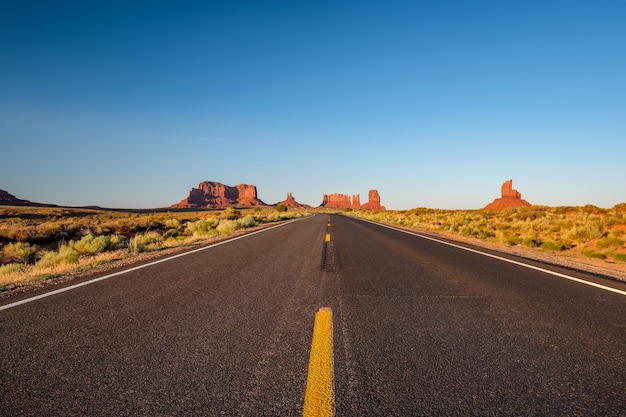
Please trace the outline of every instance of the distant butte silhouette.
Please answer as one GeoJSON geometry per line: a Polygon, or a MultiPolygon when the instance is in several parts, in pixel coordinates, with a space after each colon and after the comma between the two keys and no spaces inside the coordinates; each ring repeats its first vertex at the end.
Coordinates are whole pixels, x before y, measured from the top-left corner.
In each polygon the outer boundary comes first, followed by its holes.
{"type": "Polygon", "coordinates": [[[295,208],[310,207],[309,205],[305,205],[300,203],[296,201],[291,192],[290,191],[287,195],[287,199],[277,203],[276,202],[276,206],[281,205],[285,206],[289,208],[295,208]]]}
{"type": "Polygon", "coordinates": [[[38,207],[51,206],[55,206],[51,204],[45,204],[33,202],[26,200],[20,199],[16,197],[8,192],[4,190],[0,190],[0,205],[15,206],[34,206],[38,207]]]}
{"type": "Polygon", "coordinates": [[[513,183],[512,178],[502,184],[501,191],[501,198],[497,198],[491,203],[484,207],[483,210],[500,210],[510,208],[527,207],[532,205],[525,200],[521,198],[521,193],[513,188],[512,183],[513,183]]]}
{"type": "Polygon", "coordinates": [[[380,196],[377,190],[369,190],[369,201],[361,206],[360,199],[360,195],[358,194],[352,196],[345,194],[338,194],[336,193],[328,195],[324,194],[322,203],[319,207],[332,208],[346,208],[370,210],[386,210],[386,208],[380,204],[380,196]]]}

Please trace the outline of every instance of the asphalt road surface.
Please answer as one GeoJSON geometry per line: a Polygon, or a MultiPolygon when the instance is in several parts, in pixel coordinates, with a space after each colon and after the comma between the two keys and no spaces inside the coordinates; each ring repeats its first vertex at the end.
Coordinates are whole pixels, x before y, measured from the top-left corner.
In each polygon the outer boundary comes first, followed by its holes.
{"type": "MultiPolygon", "coordinates": [[[[302,416],[314,319],[319,308],[330,307],[333,317],[334,395],[336,416],[626,416],[626,295],[571,280],[351,218],[320,214],[236,240],[22,304],[0,310],[0,416],[302,416]]],[[[571,276],[626,291],[626,285],[575,272],[538,265],[571,276]]],[[[1,301],[0,308],[25,297],[1,301]]]]}

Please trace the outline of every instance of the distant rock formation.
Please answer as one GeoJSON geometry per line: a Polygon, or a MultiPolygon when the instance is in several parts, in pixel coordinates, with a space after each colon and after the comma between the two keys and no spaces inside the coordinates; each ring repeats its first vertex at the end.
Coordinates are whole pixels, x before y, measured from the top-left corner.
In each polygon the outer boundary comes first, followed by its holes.
{"type": "Polygon", "coordinates": [[[0,205],[17,206],[35,206],[39,207],[44,206],[48,206],[45,204],[37,203],[26,200],[23,200],[18,198],[4,190],[0,190],[0,205]]]}
{"type": "Polygon", "coordinates": [[[377,210],[385,210],[385,207],[380,204],[380,197],[377,190],[369,190],[369,202],[361,205],[360,200],[360,195],[358,194],[352,196],[345,194],[338,194],[336,193],[328,195],[324,194],[322,203],[319,207],[332,208],[338,208],[342,209],[349,208],[354,209],[377,210]]]}
{"type": "Polygon", "coordinates": [[[204,181],[199,184],[198,188],[191,188],[188,197],[169,207],[174,208],[198,208],[202,207],[213,208],[217,208],[233,206],[267,206],[264,202],[258,199],[256,187],[252,185],[242,184],[233,187],[217,182],[204,181]]]}
{"type": "Polygon", "coordinates": [[[329,195],[324,194],[322,203],[320,207],[333,208],[354,208],[350,195],[334,193],[329,195]]]}
{"type": "Polygon", "coordinates": [[[500,210],[510,208],[524,207],[531,206],[531,204],[525,200],[521,199],[521,193],[513,188],[511,179],[503,183],[501,189],[501,198],[494,199],[494,201],[483,208],[485,210],[500,210]]]}
{"type": "Polygon", "coordinates": [[[302,204],[296,201],[291,192],[290,191],[287,195],[287,199],[280,202],[275,205],[281,205],[285,206],[289,208],[295,208],[310,207],[310,206],[302,204]]]}
{"type": "Polygon", "coordinates": [[[370,190],[369,193],[368,199],[368,203],[365,204],[361,206],[361,209],[368,210],[386,210],[386,208],[380,204],[380,196],[377,190],[370,190]]]}

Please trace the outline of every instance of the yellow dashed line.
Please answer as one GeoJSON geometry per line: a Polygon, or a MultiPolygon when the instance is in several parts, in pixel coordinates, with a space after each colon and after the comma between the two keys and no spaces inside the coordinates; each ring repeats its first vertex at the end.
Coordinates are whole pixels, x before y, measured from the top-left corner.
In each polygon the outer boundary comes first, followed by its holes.
{"type": "Polygon", "coordinates": [[[333,358],[333,341],[332,310],[329,308],[321,308],[316,314],[315,318],[311,348],[307,382],[303,412],[303,417],[329,417],[334,415],[333,358]]]}

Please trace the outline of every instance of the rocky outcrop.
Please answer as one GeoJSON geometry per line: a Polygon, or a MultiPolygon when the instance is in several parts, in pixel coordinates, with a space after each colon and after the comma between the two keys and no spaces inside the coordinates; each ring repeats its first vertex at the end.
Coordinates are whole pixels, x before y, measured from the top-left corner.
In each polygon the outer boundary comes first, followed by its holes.
{"type": "Polygon", "coordinates": [[[287,199],[280,202],[275,205],[281,205],[285,206],[289,208],[295,208],[310,207],[310,206],[302,204],[296,201],[291,192],[290,191],[287,195],[287,199]]]}
{"type": "Polygon", "coordinates": [[[344,209],[348,208],[355,209],[378,210],[385,210],[385,207],[380,204],[380,197],[377,190],[369,190],[369,202],[361,205],[360,200],[360,194],[352,195],[352,196],[345,194],[337,194],[337,193],[328,195],[324,194],[322,203],[319,207],[344,209]]]}
{"type": "Polygon", "coordinates": [[[352,203],[352,199],[350,195],[334,193],[329,195],[323,194],[323,201],[320,207],[333,208],[354,208],[352,203]]]}
{"type": "Polygon", "coordinates": [[[369,192],[368,199],[368,203],[365,204],[361,206],[361,209],[368,210],[386,210],[386,208],[380,204],[380,196],[377,190],[370,190],[369,192]]]}
{"type": "Polygon", "coordinates": [[[217,208],[233,206],[267,206],[264,202],[258,199],[256,187],[252,185],[242,184],[233,187],[217,182],[212,182],[206,181],[199,184],[198,188],[192,188],[187,197],[178,203],[171,206],[171,208],[198,208],[202,207],[211,208],[217,208]]]}
{"type": "Polygon", "coordinates": [[[0,190],[0,205],[19,206],[48,206],[45,204],[37,203],[26,200],[20,199],[11,194],[4,190],[0,190]]]}
{"type": "Polygon", "coordinates": [[[494,201],[483,208],[485,210],[500,210],[510,208],[527,207],[532,205],[525,200],[521,199],[521,193],[513,188],[512,184],[512,180],[508,180],[503,183],[501,189],[501,198],[494,199],[494,201]]]}

